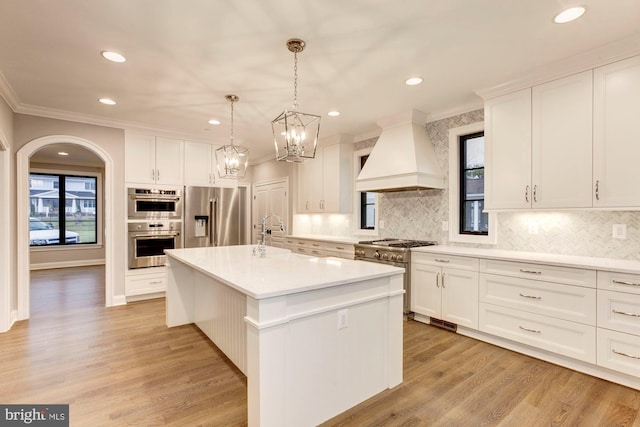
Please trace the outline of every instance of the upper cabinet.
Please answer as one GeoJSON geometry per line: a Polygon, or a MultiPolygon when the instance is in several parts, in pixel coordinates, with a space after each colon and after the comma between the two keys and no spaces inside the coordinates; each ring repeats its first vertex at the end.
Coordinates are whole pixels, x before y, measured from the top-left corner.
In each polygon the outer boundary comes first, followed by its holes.
{"type": "Polygon", "coordinates": [[[317,147],[316,158],[308,160],[298,166],[298,213],[347,213],[351,211],[353,202],[352,197],[353,178],[352,174],[353,160],[353,146],[349,143],[338,143],[322,147],[317,147]]]}
{"type": "Polygon", "coordinates": [[[125,138],[125,181],[132,183],[168,185],[183,185],[183,165],[184,145],[183,141],[174,139],[158,137],[149,135],[126,133],[125,138]]]}
{"type": "Polygon", "coordinates": [[[237,187],[238,181],[234,179],[223,179],[218,176],[215,154],[215,150],[220,147],[206,143],[186,141],[184,150],[185,152],[184,184],[194,186],[237,187]]]}
{"type": "Polygon", "coordinates": [[[637,141],[636,121],[640,118],[640,56],[638,56],[594,69],[594,136],[593,143],[594,153],[593,166],[595,195],[593,203],[595,207],[640,207],[640,169],[637,164],[640,157],[640,145],[637,141]]]}
{"type": "Polygon", "coordinates": [[[592,174],[592,106],[593,74],[590,70],[489,100],[485,104],[485,129],[487,141],[486,180],[486,209],[492,210],[511,209],[587,208],[592,206],[593,185],[592,174]]]}

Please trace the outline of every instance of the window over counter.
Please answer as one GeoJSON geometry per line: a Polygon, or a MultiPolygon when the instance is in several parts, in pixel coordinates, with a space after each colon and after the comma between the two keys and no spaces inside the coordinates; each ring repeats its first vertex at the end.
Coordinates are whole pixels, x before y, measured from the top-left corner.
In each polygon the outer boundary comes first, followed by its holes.
{"type": "MultiPolygon", "coordinates": [[[[356,234],[367,235],[378,235],[376,213],[378,210],[378,198],[375,192],[356,192],[356,206],[354,210],[355,222],[357,227],[356,234]]],[[[354,182],[366,162],[372,149],[371,147],[353,152],[355,164],[354,171],[354,182]]]]}
{"type": "Polygon", "coordinates": [[[31,173],[29,177],[30,207],[29,211],[30,241],[30,246],[54,246],[80,244],[98,244],[98,204],[97,200],[98,176],[94,175],[75,175],[59,173],[31,173]]]}
{"type": "Polygon", "coordinates": [[[449,199],[449,242],[496,244],[496,221],[495,214],[484,212],[484,182],[485,150],[484,123],[480,122],[449,130],[449,182],[450,186],[449,199]]]}

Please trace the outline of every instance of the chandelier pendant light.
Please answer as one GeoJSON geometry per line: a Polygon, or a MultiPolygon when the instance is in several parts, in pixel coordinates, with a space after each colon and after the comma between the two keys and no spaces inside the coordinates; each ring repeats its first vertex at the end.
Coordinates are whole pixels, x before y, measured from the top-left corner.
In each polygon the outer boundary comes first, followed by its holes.
{"type": "Polygon", "coordinates": [[[294,93],[293,110],[284,110],[277,118],[272,121],[272,127],[276,152],[276,159],[280,161],[295,162],[299,163],[307,159],[311,159],[315,157],[316,150],[319,132],[320,116],[311,114],[303,113],[298,111],[297,92],[297,81],[298,77],[297,68],[297,54],[303,51],[305,46],[305,41],[298,39],[291,39],[287,41],[287,49],[294,53],[294,93]]]}
{"type": "Polygon", "coordinates": [[[231,104],[231,119],[230,144],[222,146],[215,151],[216,161],[219,178],[230,178],[235,179],[244,178],[248,163],[248,149],[234,144],[234,103],[238,101],[239,97],[235,95],[226,95],[225,97],[231,104]]]}

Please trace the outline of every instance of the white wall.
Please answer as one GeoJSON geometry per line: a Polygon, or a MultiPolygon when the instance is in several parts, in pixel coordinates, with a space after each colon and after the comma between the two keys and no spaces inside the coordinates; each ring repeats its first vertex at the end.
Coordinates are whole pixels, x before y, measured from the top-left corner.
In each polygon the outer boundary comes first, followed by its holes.
{"type": "Polygon", "coordinates": [[[11,285],[15,280],[16,271],[11,228],[13,212],[11,202],[12,189],[15,187],[13,183],[14,168],[12,160],[13,128],[13,111],[0,96],[0,333],[8,330],[16,316],[17,302],[15,291],[11,285]]]}

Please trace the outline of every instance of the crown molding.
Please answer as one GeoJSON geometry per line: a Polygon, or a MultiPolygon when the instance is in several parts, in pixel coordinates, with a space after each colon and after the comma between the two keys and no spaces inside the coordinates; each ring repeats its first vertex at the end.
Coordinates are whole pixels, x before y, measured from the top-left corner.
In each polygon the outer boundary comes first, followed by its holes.
{"type": "Polygon", "coordinates": [[[517,78],[489,88],[480,89],[473,91],[484,100],[493,98],[522,89],[538,85],[553,80],[599,67],[640,54],[640,32],[632,36],[605,45],[544,66],[535,68],[517,78]]]}
{"type": "Polygon", "coordinates": [[[18,107],[20,103],[13,89],[9,83],[6,79],[3,73],[0,70],[0,95],[7,103],[11,109],[15,112],[18,107]]]}
{"type": "Polygon", "coordinates": [[[483,109],[484,104],[482,99],[478,99],[473,101],[466,104],[462,105],[449,109],[438,112],[433,113],[429,113],[427,117],[427,123],[429,123],[459,115],[480,109],[483,109]]]}

